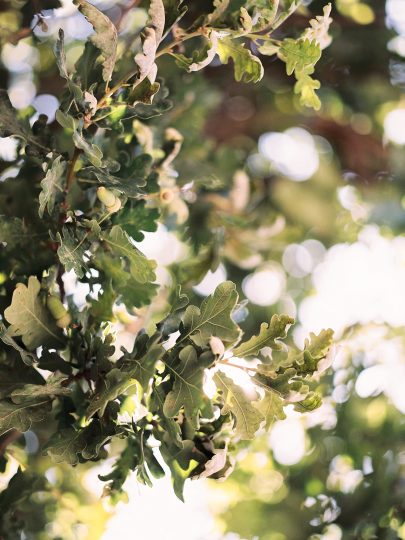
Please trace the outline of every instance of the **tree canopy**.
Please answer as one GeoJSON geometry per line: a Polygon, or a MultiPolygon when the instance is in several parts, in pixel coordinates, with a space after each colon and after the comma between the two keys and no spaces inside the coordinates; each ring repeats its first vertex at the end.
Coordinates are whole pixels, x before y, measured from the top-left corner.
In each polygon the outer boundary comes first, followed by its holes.
{"type": "Polygon", "coordinates": [[[41,0],[34,2],[5,1],[1,7],[0,134],[6,148],[0,168],[0,304],[0,468],[6,479],[0,494],[0,538],[75,538],[75,526],[85,523],[88,538],[100,538],[108,515],[105,505],[75,480],[103,464],[104,497],[114,503],[124,499],[127,478],[149,485],[169,473],[175,493],[181,500],[187,479],[226,479],[223,490],[243,485],[242,496],[221,515],[225,529],[249,538],[319,538],[337,523],[347,538],[393,538],[403,533],[400,479],[400,415],[382,399],[371,399],[364,412],[359,396],[333,403],[339,361],[333,335],[347,350],[344,365],[346,391],[350,394],[361,370],[354,360],[364,328],[325,323],[319,329],[306,324],[296,308],[311,292],[311,270],[333,244],[357,241],[368,222],[383,226],[391,234],[402,232],[403,210],[387,211],[388,202],[401,199],[401,183],[379,187],[381,171],[391,168],[400,175],[402,160],[397,148],[379,144],[384,115],[395,108],[399,93],[380,69],[389,62],[383,44],[389,34],[385,26],[367,39],[368,24],[382,20],[380,11],[360,2],[314,2],[307,8],[298,1],[215,0],[211,2],[168,0],[104,2],[41,0]],[[267,431],[292,417],[306,423],[314,451],[293,468],[277,464],[269,454],[267,431]],[[310,410],[338,409],[335,424],[310,426],[310,410]],[[356,491],[342,487],[341,471],[372,479],[356,491]],[[253,457],[266,455],[266,472],[251,466],[253,457]],[[379,429],[388,434],[370,448],[365,443],[379,429]]]}

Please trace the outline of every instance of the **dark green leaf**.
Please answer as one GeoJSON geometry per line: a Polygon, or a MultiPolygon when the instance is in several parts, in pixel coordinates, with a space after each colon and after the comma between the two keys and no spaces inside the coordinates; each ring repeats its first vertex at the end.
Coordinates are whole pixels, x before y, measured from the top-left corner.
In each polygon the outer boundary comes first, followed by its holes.
{"type": "Polygon", "coordinates": [[[16,404],[5,401],[0,401],[0,435],[12,429],[16,429],[22,432],[29,430],[34,422],[42,421],[46,416],[50,409],[50,401],[46,399],[43,399],[39,401],[26,402],[21,404],[16,404]]]}
{"type": "Polygon", "coordinates": [[[153,282],[155,279],[155,275],[154,270],[156,266],[155,262],[147,259],[131,242],[128,236],[119,226],[115,225],[112,228],[108,236],[104,238],[105,243],[109,246],[114,255],[125,257],[128,261],[131,275],[138,283],[144,283],[153,282]]]}
{"type": "Polygon", "coordinates": [[[132,206],[126,205],[123,210],[114,216],[113,223],[118,225],[136,241],[139,242],[144,239],[143,231],[150,232],[155,232],[157,229],[157,221],[159,217],[159,211],[154,208],[148,208],[144,201],[137,201],[132,206]]]}

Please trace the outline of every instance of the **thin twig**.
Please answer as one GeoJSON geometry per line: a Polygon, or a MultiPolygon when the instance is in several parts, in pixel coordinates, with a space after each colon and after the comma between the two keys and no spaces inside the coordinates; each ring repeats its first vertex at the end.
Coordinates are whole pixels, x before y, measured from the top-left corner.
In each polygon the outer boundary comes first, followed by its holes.
{"type": "Polygon", "coordinates": [[[70,190],[72,186],[75,177],[74,170],[77,160],[81,152],[81,150],[75,147],[75,148],[70,164],[68,171],[66,182],[66,192],[68,193],[70,190]]]}

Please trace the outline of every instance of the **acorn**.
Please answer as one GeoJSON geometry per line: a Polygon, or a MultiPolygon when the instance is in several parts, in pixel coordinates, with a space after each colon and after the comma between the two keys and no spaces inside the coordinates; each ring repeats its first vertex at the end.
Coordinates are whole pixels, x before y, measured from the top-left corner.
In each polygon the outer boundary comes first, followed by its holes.
{"type": "Polygon", "coordinates": [[[56,322],[56,325],[60,328],[64,328],[68,326],[71,322],[71,317],[59,298],[56,296],[49,296],[47,300],[47,306],[49,310],[56,322]]]}
{"type": "Polygon", "coordinates": [[[103,203],[109,213],[111,214],[119,211],[122,205],[121,200],[112,192],[106,188],[102,186],[97,189],[97,196],[99,200],[103,203]]]}

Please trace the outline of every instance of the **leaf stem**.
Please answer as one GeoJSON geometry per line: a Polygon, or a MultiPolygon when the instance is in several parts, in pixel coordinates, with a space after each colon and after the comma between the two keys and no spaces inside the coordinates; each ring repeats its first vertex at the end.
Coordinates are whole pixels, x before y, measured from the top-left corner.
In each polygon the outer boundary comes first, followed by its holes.
{"type": "Polygon", "coordinates": [[[252,367],[244,366],[230,362],[226,361],[227,360],[223,360],[216,363],[219,364],[233,367],[238,368],[247,372],[250,371],[252,371],[256,373],[262,373],[261,370],[257,369],[252,367]]]}

